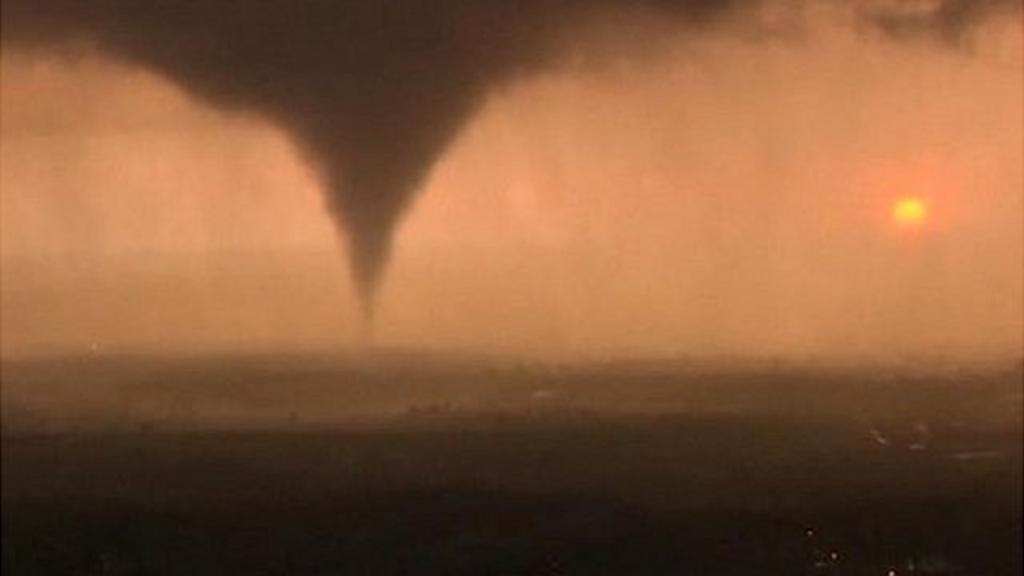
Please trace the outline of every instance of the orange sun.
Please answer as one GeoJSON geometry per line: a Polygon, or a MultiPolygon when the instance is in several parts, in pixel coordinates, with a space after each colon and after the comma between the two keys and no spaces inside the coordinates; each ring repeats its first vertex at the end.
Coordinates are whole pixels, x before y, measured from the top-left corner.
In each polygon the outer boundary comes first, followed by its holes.
{"type": "Polygon", "coordinates": [[[905,197],[900,199],[893,205],[892,212],[893,221],[900,226],[909,227],[915,227],[921,225],[928,215],[928,210],[927,206],[921,199],[914,197],[905,197]]]}

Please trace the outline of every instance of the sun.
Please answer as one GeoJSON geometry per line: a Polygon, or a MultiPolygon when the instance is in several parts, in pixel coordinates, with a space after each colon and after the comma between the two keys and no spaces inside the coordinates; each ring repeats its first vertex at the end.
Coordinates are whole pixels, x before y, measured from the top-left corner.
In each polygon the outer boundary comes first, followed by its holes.
{"type": "Polygon", "coordinates": [[[905,197],[897,200],[892,207],[892,218],[895,223],[901,226],[908,227],[915,227],[920,225],[926,220],[928,213],[928,208],[925,202],[919,198],[913,197],[905,197]]]}

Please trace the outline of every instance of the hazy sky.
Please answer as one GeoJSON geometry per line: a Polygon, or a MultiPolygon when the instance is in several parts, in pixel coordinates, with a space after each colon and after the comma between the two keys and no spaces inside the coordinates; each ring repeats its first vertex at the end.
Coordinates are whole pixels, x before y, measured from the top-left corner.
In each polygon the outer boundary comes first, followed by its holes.
{"type": "MultiPolygon", "coordinates": [[[[1019,19],[1002,19],[978,28],[965,46],[883,40],[849,27],[828,25],[773,41],[709,37],[666,45],[658,56],[616,61],[595,70],[551,71],[496,90],[433,170],[403,224],[380,301],[378,337],[386,344],[583,355],[605,353],[875,356],[930,353],[1019,355],[1022,343],[1024,164],[1024,46],[1019,19]],[[916,225],[894,222],[893,206],[911,196],[927,209],[916,225]]],[[[100,57],[48,59],[6,49],[2,52],[0,173],[4,354],[100,347],[115,349],[297,348],[351,344],[355,333],[355,301],[339,240],[318,191],[319,180],[284,132],[257,117],[228,113],[195,101],[159,75],[100,57]]]]}

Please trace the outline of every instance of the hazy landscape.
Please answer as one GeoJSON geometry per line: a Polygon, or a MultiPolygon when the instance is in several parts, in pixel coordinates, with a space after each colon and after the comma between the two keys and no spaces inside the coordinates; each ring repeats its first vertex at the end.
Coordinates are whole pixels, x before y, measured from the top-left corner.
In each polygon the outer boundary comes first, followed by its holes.
{"type": "Polygon", "coordinates": [[[1010,576],[1024,571],[1024,106],[1024,30],[1020,0],[4,0],[0,5],[0,556],[4,575],[146,576],[553,575],[1010,576]]]}
{"type": "Polygon", "coordinates": [[[1022,399],[1020,361],[973,367],[864,366],[838,367],[739,361],[630,361],[559,365],[466,355],[382,350],[338,355],[49,358],[3,363],[3,569],[9,574],[354,574],[669,574],[1017,574],[1021,568],[1022,399]]]}

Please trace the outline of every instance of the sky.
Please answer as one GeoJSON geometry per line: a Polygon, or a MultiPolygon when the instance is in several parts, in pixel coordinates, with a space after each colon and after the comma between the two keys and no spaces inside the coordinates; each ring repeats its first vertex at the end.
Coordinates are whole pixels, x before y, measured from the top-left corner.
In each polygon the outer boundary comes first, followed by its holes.
{"type": "MultiPolygon", "coordinates": [[[[705,355],[850,358],[937,355],[969,358],[1020,354],[1024,329],[1024,116],[1024,45],[1019,17],[989,21],[956,46],[939,40],[893,41],[854,27],[825,24],[773,40],[719,36],[667,41],[653,56],[610,58],[601,67],[553,68],[495,87],[430,170],[400,223],[378,301],[375,335],[381,345],[482,350],[544,356],[705,355]],[[894,215],[908,198],[922,206],[920,218],[907,223],[894,215]]],[[[257,114],[215,107],[153,71],[98,53],[75,56],[29,53],[6,47],[0,53],[0,248],[2,353],[8,355],[94,350],[195,351],[230,349],[295,350],[351,346],[358,341],[358,300],[344,256],[348,239],[335,229],[321,193],[323,179],[290,133],[257,114]]]]}

